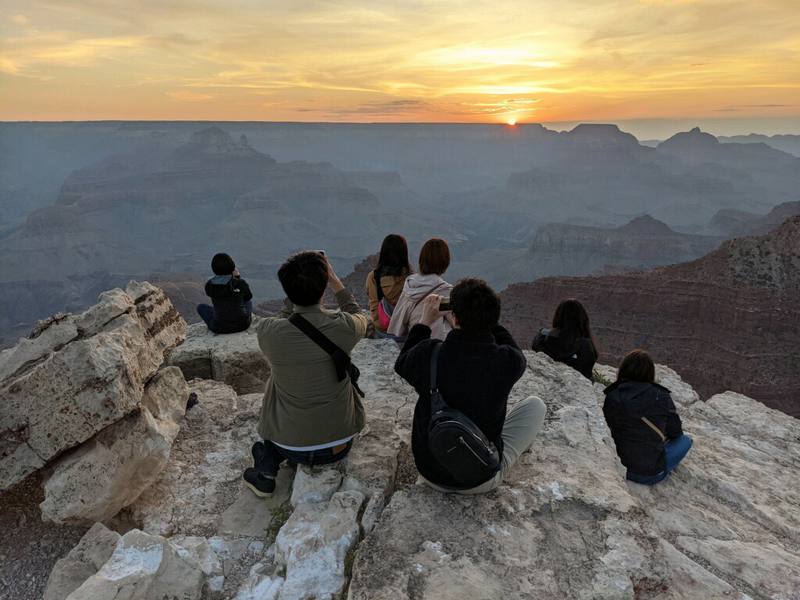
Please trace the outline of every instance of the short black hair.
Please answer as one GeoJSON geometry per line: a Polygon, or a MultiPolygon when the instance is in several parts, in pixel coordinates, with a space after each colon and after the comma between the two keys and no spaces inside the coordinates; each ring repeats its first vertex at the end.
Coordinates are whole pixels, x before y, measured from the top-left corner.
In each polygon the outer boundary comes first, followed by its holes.
{"type": "Polygon", "coordinates": [[[287,259],[278,270],[278,277],[284,291],[291,302],[299,306],[312,306],[320,302],[328,283],[328,264],[323,255],[318,252],[308,251],[296,254],[287,259]]]}
{"type": "Polygon", "coordinates": [[[654,362],[646,351],[639,349],[635,349],[628,353],[623,359],[618,370],[617,381],[629,381],[650,383],[654,383],[655,379],[655,367],[654,362]]]}
{"type": "Polygon", "coordinates": [[[236,268],[234,261],[227,253],[218,253],[213,256],[211,264],[212,271],[215,275],[222,276],[232,274],[236,268]]]}
{"type": "Polygon", "coordinates": [[[485,281],[475,278],[466,278],[459,281],[451,290],[450,299],[451,308],[461,328],[465,331],[487,333],[498,323],[501,310],[500,298],[485,281]]]}

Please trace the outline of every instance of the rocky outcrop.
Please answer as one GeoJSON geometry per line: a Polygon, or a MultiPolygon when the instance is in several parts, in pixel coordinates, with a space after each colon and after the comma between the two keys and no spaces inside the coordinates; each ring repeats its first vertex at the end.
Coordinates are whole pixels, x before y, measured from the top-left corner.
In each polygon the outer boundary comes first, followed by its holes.
{"type": "Polygon", "coordinates": [[[765,234],[777,227],[789,218],[800,214],[800,201],[786,202],[776,206],[768,213],[764,215],[753,214],[749,212],[730,209],[718,211],[710,221],[707,228],[714,233],[723,235],[727,237],[735,237],[759,235],[765,234]]]}
{"type": "Polygon", "coordinates": [[[528,253],[513,264],[507,266],[513,270],[508,279],[516,281],[554,275],[568,276],[594,274],[609,269],[633,271],[692,260],[706,254],[717,246],[722,239],[718,237],[694,235],[678,233],[661,221],[644,214],[617,228],[606,228],[561,224],[549,224],[539,228],[528,253]]]}
{"type": "Polygon", "coordinates": [[[86,579],[80,586],[67,596],[67,600],[117,600],[121,598],[148,600],[159,600],[171,598],[201,599],[212,591],[214,579],[222,574],[222,567],[206,540],[187,538],[180,540],[167,540],[159,536],[150,535],[134,529],[120,538],[112,554],[99,570],[86,579]]]}
{"type": "Polygon", "coordinates": [[[213,379],[230,385],[240,394],[263,392],[270,370],[269,364],[259,347],[256,333],[260,317],[254,317],[253,322],[247,331],[234,334],[217,335],[210,331],[203,322],[188,327],[185,341],[171,352],[168,358],[168,364],[179,367],[188,381],[194,378],[213,379]]]}
{"type": "Polygon", "coordinates": [[[169,460],[172,444],[179,431],[189,393],[183,376],[177,367],[168,367],[157,373],[145,388],[140,408],[105,429],[67,456],[58,459],[45,483],[45,499],[41,506],[43,519],[56,522],[76,520],[92,523],[109,519],[138,498],[157,478],[169,460]]]}
{"type": "Polygon", "coordinates": [[[30,337],[0,355],[0,489],[5,489],[67,450],[75,447],[136,409],[142,401],[145,385],[162,364],[165,354],[183,339],[186,325],[161,290],[147,283],[131,282],[125,291],[117,289],[102,293],[97,303],[80,315],[58,315],[40,324],[30,337]]]}
{"type": "Polygon", "coordinates": [[[704,398],[728,390],[735,390],[796,416],[800,416],[800,379],[800,353],[797,342],[800,336],[800,218],[795,216],[767,235],[724,242],[717,250],[694,262],[666,267],[642,273],[574,278],[548,278],[529,283],[512,285],[501,293],[504,319],[521,343],[528,345],[538,329],[549,324],[556,306],[563,298],[578,298],[588,310],[603,362],[617,364],[625,353],[638,346],[650,351],[656,360],[676,368],[704,398]]]}
{"type": "MultiPolygon", "coordinates": [[[[392,341],[364,340],[352,354],[362,373],[367,423],[346,460],[333,466],[281,468],[276,495],[266,501],[255,497],[241,482],[241,471],[250,464],[261,394],[238,395],[232,387],[214,380],[195,380],[188,385],[199,401],[183,417],[168,463],[151,486],[103,527],[96,524],[51,574],[46,600],[102,598],[223,598],[287,600],[313,598],[529,598],[533,597],[650,600],[669,598],[722,598],[762,600],[800,596],[800,441],[800,423],[747,397],[728,392],[705,401],[673,370],[658,366],[658,380],[672,390],[687,432],[696,442],[688,457],[667,480],[651,488],[627,482],[602,415],[603,387],[541,354],[526,352],[529,367],[510,395],[511,405],[533,394],[545,400],[549,411],[543,431],[496,491],[478,498],[439,494],[419,482],[408,447],[415,392],[392,371],[398,348],[392,341]]],[[[141,404],[155,415],[177,414],[164,393],[141,404]]],[[[611,381],[615,376],[613,368],[599,365],[596,377],[611,381]]]]}
{"type": "Polygon", "coordinates": [[[82,585],[88,578],[96,574],[112,555],[121,537],[118,533],[110,530],[100,523],[95,523],[70,552],[56,563],[49,577],[44,595],[44,600],[63,600],[82,585]]]}

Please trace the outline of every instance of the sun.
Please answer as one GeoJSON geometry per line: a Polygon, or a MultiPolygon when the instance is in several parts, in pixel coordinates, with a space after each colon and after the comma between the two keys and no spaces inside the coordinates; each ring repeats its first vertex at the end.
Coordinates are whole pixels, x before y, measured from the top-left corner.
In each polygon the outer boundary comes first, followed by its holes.
{"type": "Polygon", "coordinates": [[[516,119],[513,118],[506,120],[506,124],[510,126],[515,126],[517,122],[516,119]]]}

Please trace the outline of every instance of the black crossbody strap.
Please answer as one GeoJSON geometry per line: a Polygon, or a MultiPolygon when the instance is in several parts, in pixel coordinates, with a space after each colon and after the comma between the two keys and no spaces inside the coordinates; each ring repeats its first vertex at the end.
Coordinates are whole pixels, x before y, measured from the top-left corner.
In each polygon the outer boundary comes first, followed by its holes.
{"type": "Polygon", "coordinates": [[[299,329],[333,358],[337,374],[338,380],[341,381],[348,375],[348,368],[350,361],[346,353],[323,334],[307,320],[298,313],[293,313],[289,319],[290,322],[299,329]]]}
{"type": "Polygon", "coordinates": [[[430,369],[430,386],[431,394],[438,393],[438,359],[441,348],[441,342],[434,342],[431,356],[430,369]]]}

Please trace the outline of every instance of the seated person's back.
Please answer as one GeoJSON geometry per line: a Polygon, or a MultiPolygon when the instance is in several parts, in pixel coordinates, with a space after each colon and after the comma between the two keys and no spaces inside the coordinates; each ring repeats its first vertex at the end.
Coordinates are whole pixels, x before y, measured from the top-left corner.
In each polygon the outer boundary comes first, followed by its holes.
{"type": "Polygon", "coordinates": [[[258,326],[258,342],[272,368],[266,387],[257,431],[265,441],[253,446],[254,467],[245,471],[244,481],[258,496],[269,495],[274,490],[277,471],[281,462],[288,459],[300,464],[323,464],[337,461],[346,456],[355,435],[363,427],[365,420],[363,405],[349,374],[338,374],[333,357],[295,323],[296,319],[315,330],[348,356],[356,344],[366,333],[368,318],[361,311],[350,292],[346,290],[322,254],[315,252],[305,252],[292,257],[279,269],[279,278],[287,296],[286,307],[279,316],[265,319],[258,326]],[[321,306],[322,297],[329,282],[341,311],[328,311],[321,306]]]}
{"type": "Polygon", "coordinates": [[[617,381],[604,390],[606,397],[603,407],[603,413],[612,435],[622,464],[627,468],[627,478],[640,483],[653,484],[664,478],[673,470],[686,454],[691,446],[691,439],[683,434],[681,422],[669,390],[654,382],[655,372],[653,361],[644,351],[636,350],[625,356],[619,370],[617,381]]]}
{"type": "Polygon", "coordinates": [[[215,275],[205,283],[205,293],[212,301],[213,306],[202,304],[197,307],[198,313],[211,331],[222,334],[243,331],[249,328],[252,316],[252,294],[246,281],[242,278],[231,257],[223,252],[214,256],[212,260],[212,269],[215,275]]]}
{"type": "Polygon", "coordinates": [[[578,371],[588,379],[592,379],[593,369],[597,359],[597,351],[590,328],[588,315],[583,307],[577,300],[569,299],[560,303],[554,315],[552,328],[541,329],[533,341],[532,346],[533,351],[545,353],[554,360],[564,363],[578,371]]]}
{"type": "MultiPolygon", "coordinates": [[[[405,337],[413,326],[420,322],[423,312],[423,301],[432,294],[447,298],[453,286],[442,278],[450,263],[450,254],[448,244],[440,238],[433,238],[425,242],[420,252],[419,263],[419,273],[410,274],[405,280],[402,292],[395,307],[386,333],[399,338],[405,337]]],[[[445,314],[431,324],[432,337],[443,340],[452,328],[449,314],[445,314]]]]}
{"type": "MultiPolygon", "coordinates": [[[[438,388],[449,406],[459,410],[475,423],[503,458],[503,470],[507,469],[529,445],[544,418],[545,407],[539,399],[524,402],[525,439],[512,440],[510,449],[504,431],[508,396],[513,386],[525,371],[527,360],[508,332],[497,323],[500,312],[499,300],[491,289],[481,280],[468,279],[461,282],[453,288],[450,300],[458,327],[450,332],[441,347],[438,364],[438,388]],[[515,456],[509,460],[509,451],[515,456]]],[[[437,295],[425,300],[423,321],[413,327],[395,366],[396,371],[413,386],[420,396],[415,408],[412,435],[412,450],[419,473],[434,487],[455,491],[460,486],[432,455],[428,443],[428,432],[431,416],[430,389],[430,361],[434,346],[439,342],[432,338],[429,324],[439,318],[437,295]]],[[[501,473],[496,480],[466,492],[489,491],[503,479],[501,473]]]]}
{"type": "Polygon", "coordinates": [[[408,251],[406,239],[396,234],[391,234],[386,236],[382,243],[376,268],[368,274],[365,283],[365,289],[369,303],[369,308],[374,328],[379,338],[388,328],[390,319],[403,291],[406,278],[411,274],[412,270],[408,260],[408,251]]]}

